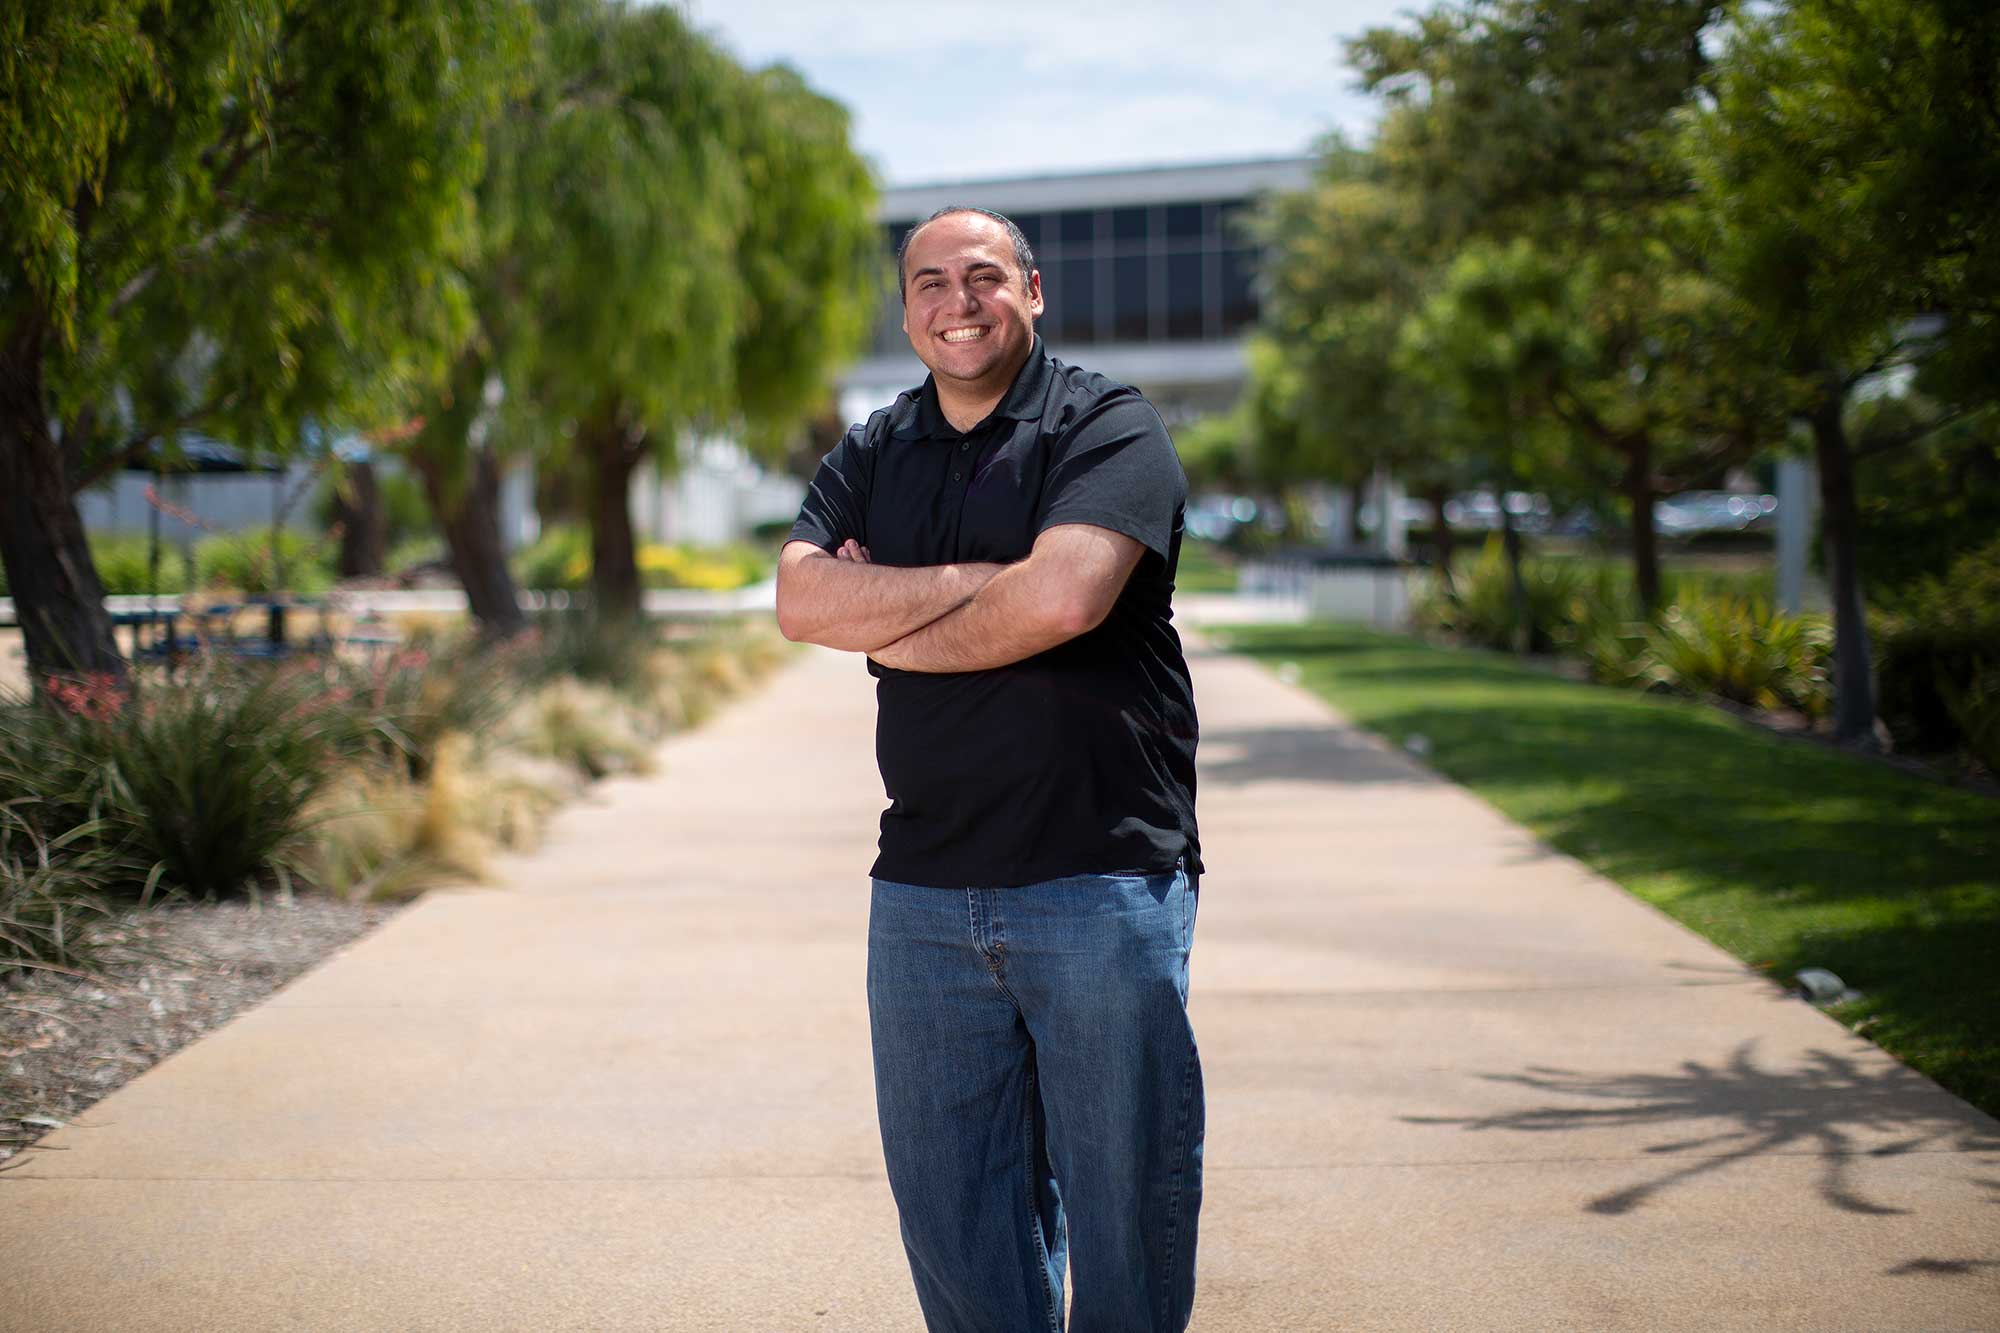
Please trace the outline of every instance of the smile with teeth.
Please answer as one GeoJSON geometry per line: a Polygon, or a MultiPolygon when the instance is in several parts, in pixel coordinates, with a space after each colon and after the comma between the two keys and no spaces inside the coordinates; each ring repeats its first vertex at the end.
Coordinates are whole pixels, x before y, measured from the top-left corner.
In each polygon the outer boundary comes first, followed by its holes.
{"type": "Polygon", "coordinates": [[[984,337],[987,331],[985,327],[966,327],[945,330],[940,335],[943,341],[957,343],[973,341],[984,337]]]}

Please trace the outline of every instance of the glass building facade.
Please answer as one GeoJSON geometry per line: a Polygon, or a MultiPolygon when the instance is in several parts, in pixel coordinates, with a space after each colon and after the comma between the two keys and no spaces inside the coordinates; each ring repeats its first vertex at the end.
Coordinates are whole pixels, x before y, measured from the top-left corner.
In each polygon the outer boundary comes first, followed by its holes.
{"type": "MultiPolygon", "coordinates": [[[[1242,333],[1257,317],[1257,304],[1252,286],[1257,254],[1243,233],[1248,201],[1212,199],[1117,207],[1010,213],[1034,248],[1047,310],[1038,327],[1052,348],[1119,342],[1184,342],[1225,339],[1242,333]]],[[[877,355],[906,350],[898,302],[890,300],[874,338],[877,355]]],[[[915,217],[885,222],[883,238],[891,255],[915,217]]]]}
{"type": "MultiPolygon", "coordinates": [[[[908,227],[943,206],[972,204],[997,210],[1019,223],[1035,251],[1046,306],[1037,328],[1052,352],[1067,361],[1139,388],[1172,421],[1228,408],[1245,380],[1247,336],[1259,313],[1255,277],[1259,252],[1246,232],[1257,198],[1271,191],[1303,189],[1310,181],[1314,160],[1304,157],[1126,169],[902,187],[886,191],[878,215],[884,252],[891,257],[908,227]]],[[[868,351],[841,376],[841,411],[854,422],[922,380],[926,373],[900,328],[901,308],[891,283],[868,351]]]]}

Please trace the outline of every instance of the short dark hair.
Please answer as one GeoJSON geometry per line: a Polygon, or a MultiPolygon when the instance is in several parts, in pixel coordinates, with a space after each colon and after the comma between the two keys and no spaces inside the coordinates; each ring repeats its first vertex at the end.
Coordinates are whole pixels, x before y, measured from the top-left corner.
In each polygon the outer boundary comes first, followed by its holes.
{"type": "Polygon", "coordinates": [[[930,223],[950,215],[968,213],[980,215],[1002,224],[1011,242],[1021,281],[1026,286],[1029,274],[1035,271],[1035,258],[1031,246],[1022,230],[1010,218],[993,210],[969,205],[951,205],[939,209],[907,229],[904,233],[897,248],[896,258],[899,283],[899,299],[906,299],[906,278],[905,261],[907,251],[916,233],[930,223]]]}

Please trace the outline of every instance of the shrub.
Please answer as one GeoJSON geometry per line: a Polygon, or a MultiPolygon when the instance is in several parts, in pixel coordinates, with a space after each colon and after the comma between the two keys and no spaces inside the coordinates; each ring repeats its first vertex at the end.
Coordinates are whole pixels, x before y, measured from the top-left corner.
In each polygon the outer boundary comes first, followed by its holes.
{"type": "Polygon", "coordinates": [[[1660,681],[1690,693],[1710,695],[1748,706],[1769,709],[1790,707],[1815,717],[1825,714],[1829,701],[1827,668],[1831,652],[1831,633],[1824,621],[1814,617],[1793,617],[1774,610],[1762,600],[1726,594],[1685,596],[1646,631],[1646,643],[1660,681]]]}
{"type": "Polygon", "coordinates": [[[398,650],[365,662],[335,660],[315,668],[339,726],[338,747],[347,754],[366,752],[379,758],[399,760],[413,778],[425,778],[434,762],[440,740],[452,732],[481,735],[515,706],[523,690],[523,678],[532,673],[538,645],[525,636],[501,645],[492,645],[467,632],[414,629],[398,650]]]}
{"type": "Polygon", "coordinates": [[[179,594],[190,586],[188,561],[184,551],[164,541],[158,551],[157,588],[153,586],[152,549],[150,537],[118,534],[91,541],[93,560],[107,594],[141,595],[156,591],[163,594],[179,594]]]}
{"type": "Polygon", "coordinates": [[[735,545],[713,548],[646,544],[638,551],[637,560],[643,584],[649,588],[687,588],[729,590],[746,586],[763,578],[768,571],[769,562],[765,552],[753,546],[735,545]]]}
{"type": "Polygon", "coordinates": [[[197,544],[195,552],[197,583],[204,588],[228,588],[251,596],[286,591],[311,594],[322,592],[334,585],[333,554],[324,538],[313,539],[289,529],[277,529],[275,553],[272,528],[266,527],[210,537],[197,544]]]}
{"type": "Polygon", "coordinates": [[[302,831],[306,804],[328,775],[341,722],[310,673],[210,661],[176,682],[156,682],[133,700],[106,679],[54,688],[54,706],[22,705],[7,710],[0,748],[16,782],[39,802],[44,834],[57,827],[94,826],[90,842],[138,872],[104,887],[148,899],[156,886],[209,897],[259,889],[261,876],[270,871],[284,885],[302,831]]]}
{"type": "Polygon", "coordinates": [[[2000,754],[1995,754],[1995,711],[2000,709],[2000,538],[1960,557],[1943,578],[1920,579],[1891,610],[1876,615],[1873,628],[1878,662],[1878,707],[1898,742],[1920,750],[1947,751],[1964,746],[1992,771],[2000,773],[2000,754]]]}
{"type": "MultiPolygon", "coordinates": [[[[1512,581],[1501,538],[1497,534],[1484,543],[1478,555],[1454,569],[1453,589],[1447,593],[1440,582],[1419,603],[1415,613],[1421,624],[1486,647],[1505,649],[1513,647],[1516,618],[1512,581]]],[[[1530,651],[1549,651],[1571,637],[1579,606],[1594,588],[1595,575],[1570,562],[1525,560],[1523,566],[1530,651]]]]}
{"type": "Polygon", "coordinates": [[[581,589],[587,584],[591,567],[590,539],[586,529],[572,525],[552,525],[545,528],[535,542],[519,550],[512,558],[517,580],[524,588],[541,591],[581,589]]]}
{"type": "Polygon", "coordinates": [[[94,840],[99,829],[95,823],[76,824],[51,837],[42,830],[49,817],[35,818],[36,798],[21,795],[0,805],[0,979],[38,965],[87,970],[96,959],[93,926],[113,915],[104,894],[105,882],[127,879],[130,869],[94,840]]]}

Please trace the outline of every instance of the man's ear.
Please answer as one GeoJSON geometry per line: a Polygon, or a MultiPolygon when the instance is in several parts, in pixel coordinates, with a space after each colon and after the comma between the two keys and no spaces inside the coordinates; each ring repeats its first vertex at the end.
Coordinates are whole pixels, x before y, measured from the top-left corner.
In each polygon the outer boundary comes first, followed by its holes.
{"type": "Polygon", "coordinates": [[[1028,308],[1032,318],[1040,319],[1044,311],[1045,305],[1042,294],[1039,269],[1029,271],[1026,288],[1029,299],[1028,308]]]}

